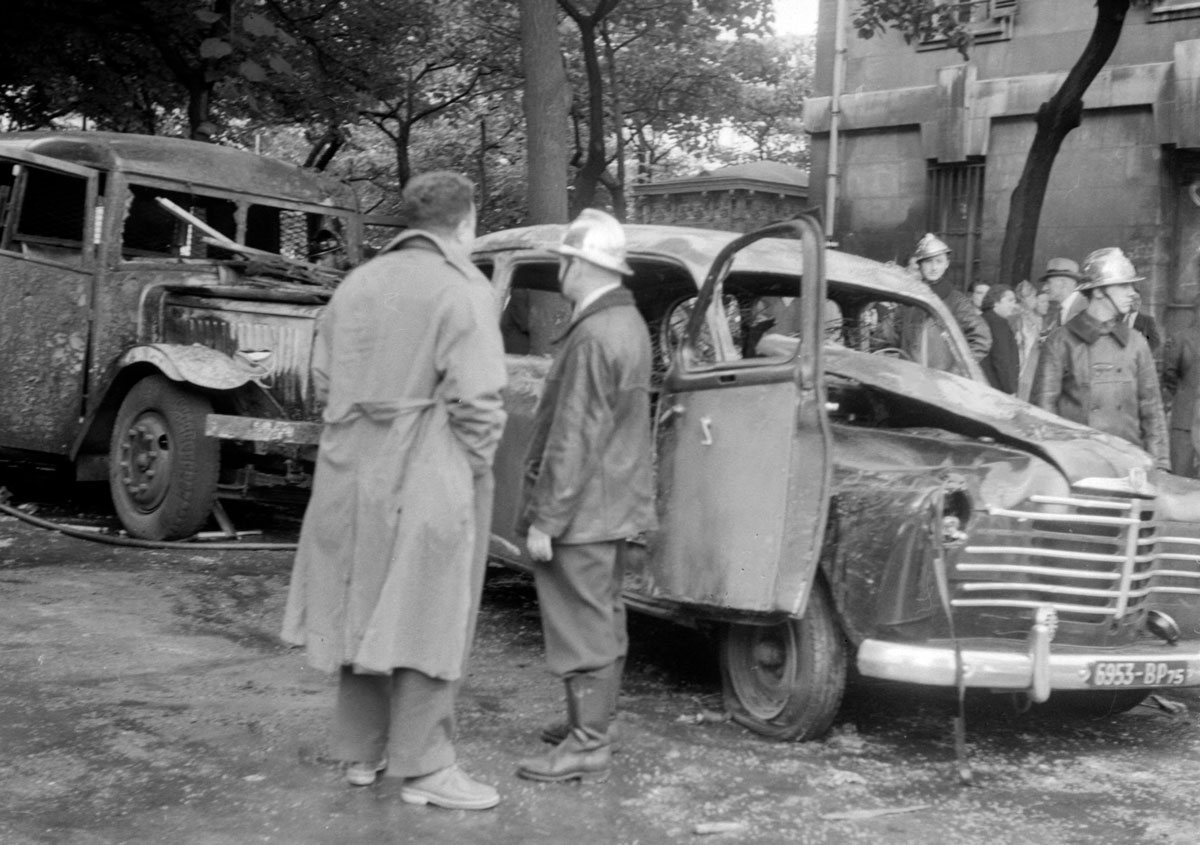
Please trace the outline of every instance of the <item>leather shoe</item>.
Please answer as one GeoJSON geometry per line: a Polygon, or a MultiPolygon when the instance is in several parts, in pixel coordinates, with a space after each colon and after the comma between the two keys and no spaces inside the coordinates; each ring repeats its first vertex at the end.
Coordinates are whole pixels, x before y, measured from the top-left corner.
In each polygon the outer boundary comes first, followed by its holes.
{"type": "Polygon", "coordinates": [[[360,786],[370,786],[377,780],[378,774],[387,768],[387,761],[386,757],[375,763],[352,762],[348,765],[345,774],[346,781],[351,785],[360,786]]]}
{"type": "Polygon", "coordinates": [[[572,734],[545,755],[523,760],[518,765],[517,775],[526,779],[545,782],[557,782],[575,780],[591,783],[602,783],[608,780],[611,770],[611,747],[605,744],[590,748],[581,744],[572,734]]]}
{"type": "Polygon", "coordinates": [[[499,794],[493,787],[475,780],[465,773],[455,764],[427,775],[407,779],[400,788],[400,797],[404,802],[418,805],[433,804],[447,809],[482,810],[493,808],[500,802],[499,794]]]}

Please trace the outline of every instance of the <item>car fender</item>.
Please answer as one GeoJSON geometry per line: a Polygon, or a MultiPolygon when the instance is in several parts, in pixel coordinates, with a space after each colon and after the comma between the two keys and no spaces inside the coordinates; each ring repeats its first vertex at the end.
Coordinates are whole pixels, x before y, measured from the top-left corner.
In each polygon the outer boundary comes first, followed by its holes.
{"type": "Polygon", "coordinates": [[[269,371],[246,359],[232,357],[216,350],[197,344],[188,345],[160,343],[136,346],[126,351],[118,361],[118,371],[135,364],[144,363],[152,365],[170,379],[213,390],[231,390],[270,375],[269,371]]]}

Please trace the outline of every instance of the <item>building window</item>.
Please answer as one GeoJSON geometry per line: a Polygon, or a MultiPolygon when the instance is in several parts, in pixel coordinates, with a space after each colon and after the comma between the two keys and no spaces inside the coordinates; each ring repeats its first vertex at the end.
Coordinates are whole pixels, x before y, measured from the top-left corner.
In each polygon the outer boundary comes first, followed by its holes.
{"type": "Polygon", "coordinates": [[[1176,20],[1185,18],[1200,17],[1200,0],[1152,0],[1152,9],[1151,22],[1176,20]]]}
{"type": "Polygon", "coordinates": [[[983,208],[984,162],[980,160],[961,163],[931,165],[928,172],[927,230],[935,233],[952,248],[951,261],[948,276],[960,290],[966,290],[979,276],[983,208]]]}
{"type": "MultiPolygon", "coordinates": [[[[938,13],[948,15],[962,25],[974,43],[985,43],[994,41],[1009,40],[1012,36],[1013,24],[1016,14],[1017,0],[963,0],[959,2],[950,1],[937,4],[943,8],[938,13]]],[[[935,33],[920,40],[918,49],[939,49],[951,46],[945,36],[935,33]]]]}

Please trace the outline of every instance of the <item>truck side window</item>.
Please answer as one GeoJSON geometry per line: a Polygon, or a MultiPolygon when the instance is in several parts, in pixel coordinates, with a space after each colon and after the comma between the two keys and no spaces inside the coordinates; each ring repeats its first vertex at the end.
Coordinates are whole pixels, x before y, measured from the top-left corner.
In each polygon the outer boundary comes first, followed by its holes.
{"type": "Polygon", "coordinates": [[[60,261],[77,262],[80,258],[85,236],[84,228],[86,218],[87,180],[81,177],[23,165],[13,168],[14,175],[24,170],[23,188],[16,185],[5,185],[12,193],[8,199],[19,203],[19,207],[10,207],[11,224],[9,248],[15,248],[15,244],[20,243],[29,255],[60,261]]]}
{"type": "Polygon", "coordinates": [[[130,189],[130,200],[124,222],[122,237],[122,254],[123,258],[169,256],[179,258],[229,258],[229,253],[207,242],[206,233],[180,219],[160,203],[160,199],[166,200],[230,239],[236,239],[236,205],[233,201],[220,198],[159,189],[134,184],[130,189]]]}

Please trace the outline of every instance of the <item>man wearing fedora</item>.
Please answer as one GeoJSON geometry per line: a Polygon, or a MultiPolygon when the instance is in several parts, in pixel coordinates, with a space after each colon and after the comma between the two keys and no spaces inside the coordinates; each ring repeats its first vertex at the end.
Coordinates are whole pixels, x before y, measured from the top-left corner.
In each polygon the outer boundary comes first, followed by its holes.
{"type": "Polygon", "coordinates": [[[1069,258],[1056,257],[1049,260],[1045,271],[1039,280],[1039,284],[1048,294],[1051,304],[1051,312],[1054,316],[1054,324],[1061,326],[1086,308],[1086,299],[1077,288],[1082,280],[1078,263],[1069,258]]]}
{"type": "Polygon", "coordinates": [[[1132,263],[1118,247],[1095,250],[1086,257],[1079,292],[1086,300],[1086,308],[1049,334],[1042,349],[1030,401],[1043,409],[1134,443],[1150,454],[1161,468],[1169,469],[1168,435],[1155,364],[1147,339],[1124,322],[1132,307],[1135,283],[1145,278],[1137,275],[1132,263]]]}

